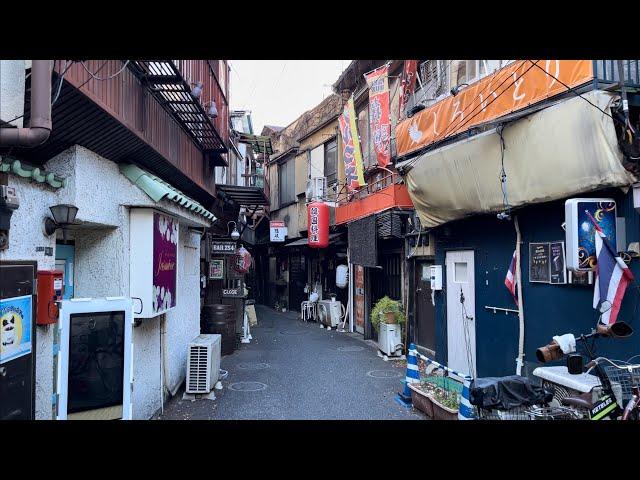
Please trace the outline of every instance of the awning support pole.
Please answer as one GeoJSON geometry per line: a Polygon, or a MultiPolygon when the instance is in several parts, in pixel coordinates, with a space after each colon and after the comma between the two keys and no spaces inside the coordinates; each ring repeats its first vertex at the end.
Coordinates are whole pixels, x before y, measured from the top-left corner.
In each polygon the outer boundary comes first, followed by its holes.
{"type": "Polygon", "coordinates": [[[516,359],[516,374],[521,375],[523,365],[524,353],[524,329],[525,331],[523,304],[521,272],[521,235],[517,214],[514,218],[514,224],[516,232],[516,274],[518,294],[519,333],[518,356],[516,359]]]}

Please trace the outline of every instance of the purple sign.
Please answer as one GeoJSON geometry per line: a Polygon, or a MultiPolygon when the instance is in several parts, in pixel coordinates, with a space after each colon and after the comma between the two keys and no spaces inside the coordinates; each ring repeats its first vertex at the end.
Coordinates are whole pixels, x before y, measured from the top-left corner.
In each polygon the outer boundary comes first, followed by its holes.
{"type": "Polygon", "coordinates": [[[178,233],[178,221],[170,217],[154,212],[153,251],[153,313],[160,313],[176,306],[177,255],[178,233]]]}

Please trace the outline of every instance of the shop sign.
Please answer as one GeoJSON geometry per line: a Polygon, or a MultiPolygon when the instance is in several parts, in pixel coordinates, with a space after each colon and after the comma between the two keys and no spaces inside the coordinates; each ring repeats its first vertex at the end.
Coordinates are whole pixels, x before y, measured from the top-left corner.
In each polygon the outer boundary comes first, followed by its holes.
{"type": "Polygon", "coordinates": [[[211,250],[212,254],[218,254],[231,255],[235,254],[236,248],[236,241],[215,240],[211,240],[211,250]]]}
{"type": "Polygon", "coordinates": [[[222,289],[222,297],[229,298],[240,298],[244,297],[244,288],[242,287],[235,287],[233,288],[226,288],[222,289]]]}
{"type": "Polygon", "coordinates": [[[370,129],[374,142],[375,151],[379,167],[385,168],[390,161],[391,156],[390,151],[391,125],[389,107],[390,99],[388,83],[388,65],[383,66],[365,75],[366,80],[369,88],[369,111],[370,129]]]}
{"type": "Polygon", "coordinates": [[[364,333],[365,311],[365,303],[364,280],[364,267],[360,265],[355,265],[355,317],[356,329],[364,333]]]}
{"type": "Polygon", "coordinates": [[[284,221],[270,221],[270,242],[284,242],[285,238],[288,234],[288,229],[285,225],[284,221]]]}
{"type": "Polygon", "coordinates": [[[32,324],[32,295],[27,295],[0,300],[0,364],[23,356],[29,354],[32,350],[32,342],[31,338],[32,324]]]}
{"type": "Polygon", "coordinates": [[[153,257],[153,312],[158,314],[168,310],[176,306],[177,255],[178,233],[178,222],[176,219],[154,212],[153,257]]]}

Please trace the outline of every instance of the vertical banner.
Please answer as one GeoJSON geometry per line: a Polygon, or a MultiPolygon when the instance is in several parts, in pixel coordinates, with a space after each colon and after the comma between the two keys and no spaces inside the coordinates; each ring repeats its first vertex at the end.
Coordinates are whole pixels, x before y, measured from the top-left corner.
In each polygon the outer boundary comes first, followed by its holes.
{"type": "Polygon", "coordinates": [[[339,117],[339,125],[343,142],[343,158],[345,166],[345,181],[347,186],[350,191],[354,191],[359,187],[365,185],[362,158],[356,124],[355,110],[353,98],[352,96],[345,106],[343,112],[339,117]]]}
{"type": "Polygon", "coordinates": [[[390,150],[390,135],[391,129],[389,109],[390,111],[390,102],[388,80],[388,65],[383,66],[365,75],[366,80],[369,87],[369,117],[371,134],[373,139],[379,167],[385,167],[389,164],[391,155],[390,150]]]}
{"type": "Polygon", "coordinates": [[[365,303],[364,280],[364,267],[360,265],[354,265],[355,269],[355,318],[356,330],[361,330],[364,334],[365,312],[365,303]]]}
{"type": "Polygon", "coordinates": [[[404,118],[404,110],[408,102],[410,97],[414,92],[416,83],[417,67],[418,60],[405,60],[403,70],[401,82],[401,95],[399,103],[399,113],[398,118],[404,118]]]}
{"type": "Polygon", "coordinates": [[[154,212],[153,247],[153,313],[161,313],[176,306],[177,253],[178,237],[178,221],[170,217],[154,212]]]}
{"type": "Polygon", "coordinates": [[[27,295],[0,300],[0,364],[1,364],[28,354],[32,351],[32,341],[31,337],[32,325],[32,295],[27,295]]]}

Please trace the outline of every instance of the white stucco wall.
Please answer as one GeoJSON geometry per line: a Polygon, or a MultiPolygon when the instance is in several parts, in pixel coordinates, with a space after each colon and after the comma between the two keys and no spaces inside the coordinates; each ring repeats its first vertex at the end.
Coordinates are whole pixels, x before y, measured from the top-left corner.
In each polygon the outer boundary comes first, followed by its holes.
{"type": "MultiPolygon", "coordinates": [[[[24,114],[25,82],[25,60],[0,60],[0,119],[6,122],[24,114]]],[[[21,118],[9,123],[18,127],[23,127],[23,118],[21,118]]]]}
{"type": "MultiPolygon", "coordinates": [[[[169,201],[162,201],[157,204],[119,172],[118,166],[83,147],[75,146],[47,162],[44,168],[68,179],[68,187],[55,191],[10,175],[10,185],[17,185],[21,206],[12,218],[9,249],[2,253],[2,259],[38,260],[39,269],[52,269],[55,265],[55,256],[49,257],[35,251],[35,247],[42,245],[55,247],[55,239],[46,237],[42,231],[43,219],[49,215],[49,206],[61,203],[70,203],[79,207],[77,220],[84,223],[81,228],[69,232],[69,239],[75,240],[75,261],[74,288],[76,297],[129,296],[129,210],[130,206],[159,208],[180,218],[180,241],[178,247],[178,291],[177,306],[166,314],[165,385],[174,393],[185,377],[187,343],[199,334],[200,302],[200,278],[199,274],[200,236],[188,231],[188,226],[208,226],[208,221],[169,201]]],[[[160,381],[160,317],[143,320],[141,325],[135,328],[133,336],[134,388],[132,397],[134,419],[149,419],[160,407],[161,390],[160,381]]],[[[52,368],[53,329],[38,327],[37,397],[36,418],[51,418],[52,368]]]]}

